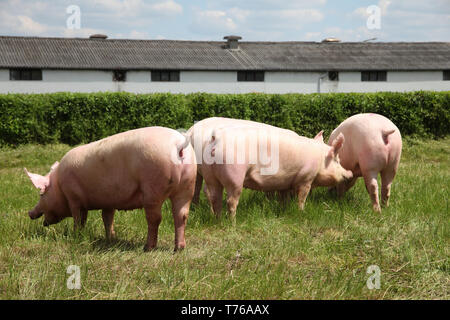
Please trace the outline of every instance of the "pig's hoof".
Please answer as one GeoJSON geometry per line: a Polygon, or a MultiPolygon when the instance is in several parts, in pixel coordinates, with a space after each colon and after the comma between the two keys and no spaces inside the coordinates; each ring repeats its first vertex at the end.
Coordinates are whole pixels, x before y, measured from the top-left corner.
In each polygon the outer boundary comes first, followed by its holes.
{"type": "Polygon", "coordinates": [[[374,212],[379,213],[381,213],[381,207],[379,206],[374,206],[373,208],[374,212]]]}
{"type": "Polygon", "coordinates": [[[112,235],[106,235],[106,239],[109,241],[115,241],[117,238],[115,234],[110,234],[112,235]]]}
{"type": "Polygon", "coordinates": [[[174,249],[174,253],[183,251],[185,248],[185,246],[176,246],[174,249]]]}

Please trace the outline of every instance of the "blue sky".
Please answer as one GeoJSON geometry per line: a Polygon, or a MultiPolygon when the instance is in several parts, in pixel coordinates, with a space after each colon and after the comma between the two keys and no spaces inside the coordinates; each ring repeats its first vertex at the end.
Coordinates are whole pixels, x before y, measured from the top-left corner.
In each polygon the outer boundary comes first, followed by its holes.
{"type": "Polygon", "coordinates": [[[75,37],[86,37],[94,33],[105,33],[111,38],[202,40],[221,40],[223,36],[231,34],[242,36],[245,41],[320,41],[327,37],[336,37],[346,41],[360,41],[375,37],[380,41],[450,41],[450,0],[308,0],[119,0],[0,0],[0,35],[75,37]],[[71,30],[67,28],[66,22],[70,15],[66,13],[66,8],[71,5],[78,5],[81,10],[81,29],[71,30]],[[366,8],[375,4],[380,10],[380,29],[369,29],[366,24],[369,17],[366,8]]]}

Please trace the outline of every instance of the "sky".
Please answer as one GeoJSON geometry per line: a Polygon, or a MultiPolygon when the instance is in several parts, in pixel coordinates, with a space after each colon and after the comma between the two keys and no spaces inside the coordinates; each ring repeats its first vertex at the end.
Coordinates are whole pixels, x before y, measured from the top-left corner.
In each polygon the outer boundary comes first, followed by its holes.
{"type": "Polygon", "coordinates": [[[344,41],[362,41],[377,38],[371,41],[450,41],[450,0],[244,0],[41,0],[0,0],[0,35],[64,37],[86,37],[97,33],[106,34],[110,38],[145,39],[202,40],[212,40],[221,41],[225,35],[239,35],[246,41],[320,41],[328,37],[335,37],[344,41]],[[80,10],[80,24],[78,29],[73,11],[67,12],[69,6],[77,6],[80,10]]]}

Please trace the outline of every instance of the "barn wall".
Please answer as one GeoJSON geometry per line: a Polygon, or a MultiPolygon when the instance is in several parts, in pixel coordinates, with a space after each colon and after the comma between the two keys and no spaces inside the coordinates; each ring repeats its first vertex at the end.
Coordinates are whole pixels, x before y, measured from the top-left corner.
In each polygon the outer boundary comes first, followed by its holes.
{"type": "MultiPolygon", "coordinates": [[[[222,71],[181,71],[180,76],[180,82],[151,82],[150,71],[127,71],[127,82],[112,82],[112,71],[68,70],[43,70],[43,81],[9,81],[9,69],[0,69],[0,93],[42,93],[66,91],[77,92],[124,91],[138,93],[166,92],[181,93],[203,92],[220,93],[243,93],[254,92],[277,93],[310,93],[317,92],[317,82],[321,72],[265,72],[265,82],[237,82],[236,72],[222,71]]],[[[420,72],[413,71],[409,72],[387,72],[387,82],[361,82],[361,72],[339,72],[339,81],[330,81],[326,78],[321,81],[321,92],[361,92],[430,90],[439,91],[450,90],[450,81],[443,81],[442,71],[426,71],[420,72]]]]}
{"type": "Polygon", "coordinates": [[[450,81],[443,81],[443,71],[395,71],[387,72],[387,82],[361,82],[361,72],[340,72],[337,92],[365,92],[388,91],[415,91],[420,90],[443,91],[450,90],[450,81]]]}

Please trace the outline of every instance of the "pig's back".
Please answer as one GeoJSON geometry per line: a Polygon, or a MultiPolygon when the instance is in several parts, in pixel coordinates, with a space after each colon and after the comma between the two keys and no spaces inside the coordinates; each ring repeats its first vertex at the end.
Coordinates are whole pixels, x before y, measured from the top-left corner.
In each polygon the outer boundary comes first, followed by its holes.
{"type": "MultiPolygon", "coordinates": [[[[203,143],[210,138],[212,133],[229,132],[242,132],[247,131],[252,132],[252,130],[264,130],[268,132],[277,132],[281,136],[299,136],[294,132],[287,129],[277,127],[270,125],[249,120],[236,119],[219,117],[213,117],[202,120],[198,122],[193,126],[189,129],[188,134],[193,137],[194,130],[200,130],[198,131],[202,136],[203,143]]],[[[191,140],[193,143],[194,141],[192,138],[191,140]]]]}
{"type": "Polygon", "coordinates": [[[81,170],[93,167],[100,170],[105,169],[116,169],[120,166],[131,165],[138,161],[145,159],[149,159],[155,162],[164,161],[171,151],[170,147],[175,145],[176,135],[168,130],[170,129],[159,127],[152,127],[133,130],[121,133],[84,145],[75,148],[69,151],[63,158],[60,165],[63,168],[72,167],[81,170]]]}
{"type": "Polygon", "coordinates": [[[372,113],[368,113],[366,114],[357,114],[347,119],[338,126],[331,134],[329,142],[336,138],[338,134],[342,132],[346,139],[346,143],[360,147],[363,145],[371,145],[384,144],[382,135],[384,131],[394,130],[399,133],[398,128],[388,119],[384,116],[372,113]]]}
{"type": "Polygon", "coordinates": [[[150,191],[161,196],[170,191],[166,189],[169,181],[179,181],[183,167],[174,165],[171,160],[171,153],[176,146],[182,144],[183,136],[174,130],[160,127],[151,127],[128,131],[85,145],[72,149],[63,158],[58,169],[62,188],[68,190],[63,184],[68,183],[74,185],[84,204],[92,209],[108,206],[120,209],[136,208],[141,207],[142,189],[145,185],[152,184],[156,187],[150,191]]]}
{"type": "Polygon", "coordinates": [[[338,126],[332,133],[329,140],[329,145],[337,137],[339,133],[343,133],[345,138],[345,142],[343,147],[339,153],[342,165],[347,169],[353,170],[356,165],[361,162],[363,158],[379,164],[380,168],[391,158],[389,155],[393,149],[397,153],[397,149],[401,148],[401,137],[399,129],[387,118],[381,115],[372,113],[358,114],[347,119],[338,126]],[[389,144],[383,137],[383,132],[396,131],[388,137],[389,144]]]}

